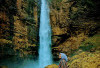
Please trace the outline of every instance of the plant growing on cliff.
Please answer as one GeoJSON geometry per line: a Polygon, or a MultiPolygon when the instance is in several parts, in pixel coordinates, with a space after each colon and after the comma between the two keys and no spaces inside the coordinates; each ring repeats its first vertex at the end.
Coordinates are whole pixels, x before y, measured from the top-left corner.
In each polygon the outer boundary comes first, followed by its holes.
{"type": "Polygon", "coordinates": [[[99,16],[96,14],[99,14],[100,15],[98,11],[99,7],[98,7],[100,4],[98,0],[97,1],[91,0],[68,0],[70,1],[74,2],[73,3],[71,7],[70,8],[70,14],[69,15],[72,20],[79,20],[81,18],[87,19],[85,18],[90,19],[94,19],[95,17],[95,19],[99,16]],[[77,11],[75,11],[74,12],[73,7],[77,8],[77,11]],[[98,2],[98,3],[97,4],[97,2],[98,2]]]}

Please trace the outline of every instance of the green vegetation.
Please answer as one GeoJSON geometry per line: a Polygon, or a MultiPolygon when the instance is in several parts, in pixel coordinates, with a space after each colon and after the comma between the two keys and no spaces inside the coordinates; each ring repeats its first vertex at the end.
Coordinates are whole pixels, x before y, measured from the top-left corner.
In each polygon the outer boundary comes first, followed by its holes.
{"type": "Polygon", "coordinates": [[[84,51],[91,51],[94,50],[92,51],[99,50],[99,48],[100,42],[99,44],[100,39],[100,35],[98,34],[94,35],[94,36],[87,39],[83,42],[79,48],[80,49],[82,49],[84,51]]]}
{"type": "MultiPolygon", "coordinates": [[[[69,61],[69,64],[73,66],[73,68],[75,68],[74,65],[75,64],[77,64],[78,61],[80,63],[79,67],[80,65],[81,67],[81,59],[83,59],[82,63],[83,62],[85,62],[89,57],[89,61],[88,59],[89,62],[92,58],[97,61],[96,59],[98,57],[98,53],[100,50],[100,41],[99,28],[100,12],[99,14],[100,8],[100,4],[99,0],[58,0],[48,0],[51,8],[50,11],[51,14],[50,14],[52,21],[51,19],[52,30],[54,30],[54,34],[52,31],[52,38],[53,38],[55,34],[55,38],[53,39],[52,40],[54,44],[55,47],[51,46],[55,49],[57,49],[54,51],[60,50],[60,52],[65,52],[70,58],[71,56],[71,61],[69,61]],[[91,57],[90,55],[94,56],[95,58],[91,57]],[[89,55],[87,55],[88,53],[89,55]],[[86,37],[88,38],[85,38],[86,37]],[[85,57],[87,58],[84,58],[85,57]]],[[[38,51],[39,43],[39,26],[40,10],[40,0],[0,0],[0,57],[2,57],[6,55],[14,55],[18,54],[22,56],[24,56],[28,54],[33,54],[33,53],[37,55],[38,51]],[[17,4],[18,1],[18,6],[17,4]]],[[[59,67],[56,65],[54,65],[54,67],[59,67]]],[[[88,63],[85,64],[89,65],[88,63]]],[[[77,68],[78,66],[76,65],[76,67],[77,68]]],[[[46,67],[48,68],[50,66],[46,67]]],[[[52,67],[51,65],[50,67],[52,67]]]]}
{"type": "Polygon", "coordinates": [[[80,20],[81,18],[85,19],[83,18],[87,19],[86,18],[89,20],[90,19],[98,19],[96,18],[100,16],[98,14],[100,13],[98,11],[99,7],[98,7],[100,3],[99,4],[99,0],[95,1],[96,0],[70,0],[69,3],[70,1],[73,2],[72,6],[70,8],[70,14],[69,15],[72,20],[80,20]],[[75,11],[72,9],[73,7],[77,8],[77,11],[75,11]]]}

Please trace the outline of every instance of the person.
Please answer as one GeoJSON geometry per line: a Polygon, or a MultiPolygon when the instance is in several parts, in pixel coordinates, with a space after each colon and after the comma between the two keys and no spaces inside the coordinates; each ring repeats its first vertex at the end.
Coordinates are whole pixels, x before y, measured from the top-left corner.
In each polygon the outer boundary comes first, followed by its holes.
{"type": "Polygon", "coordinates": [[[60,60],[61,59],[59,64],[59,68],[68,68],[67,63],[68,59],[66,55],[64,53],[60,53],[59,56],[60,60]]]}

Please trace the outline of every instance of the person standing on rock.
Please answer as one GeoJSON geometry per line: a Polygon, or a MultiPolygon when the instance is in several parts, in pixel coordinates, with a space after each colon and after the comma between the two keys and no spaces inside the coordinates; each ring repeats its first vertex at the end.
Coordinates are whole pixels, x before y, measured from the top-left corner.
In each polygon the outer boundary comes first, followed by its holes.
{"type": "Polygon", "coordinates": [[[60,53],[59,56],[60,60],[61,59],[59,64],[59,68],[68,68],[67,63],[68,59],[66,55],[64,53],[60,53]]]}

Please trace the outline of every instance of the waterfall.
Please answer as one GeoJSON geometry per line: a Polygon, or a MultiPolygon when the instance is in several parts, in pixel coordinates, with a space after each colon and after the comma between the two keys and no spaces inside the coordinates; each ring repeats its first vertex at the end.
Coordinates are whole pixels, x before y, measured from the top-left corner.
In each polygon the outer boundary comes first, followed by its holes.
{"type": "Polygon", "coordinates": [[[51,30],[50,23],[49,12],[49,8],[48,4],[46,0],[41,0],[41,8],[40,21],[39,35],[40,41],[39,54],[39,65],[40,67],[38,68],[44,68],[46,66],[51,64],[52,63],[52,59],[51,48],[51,30]]]}

